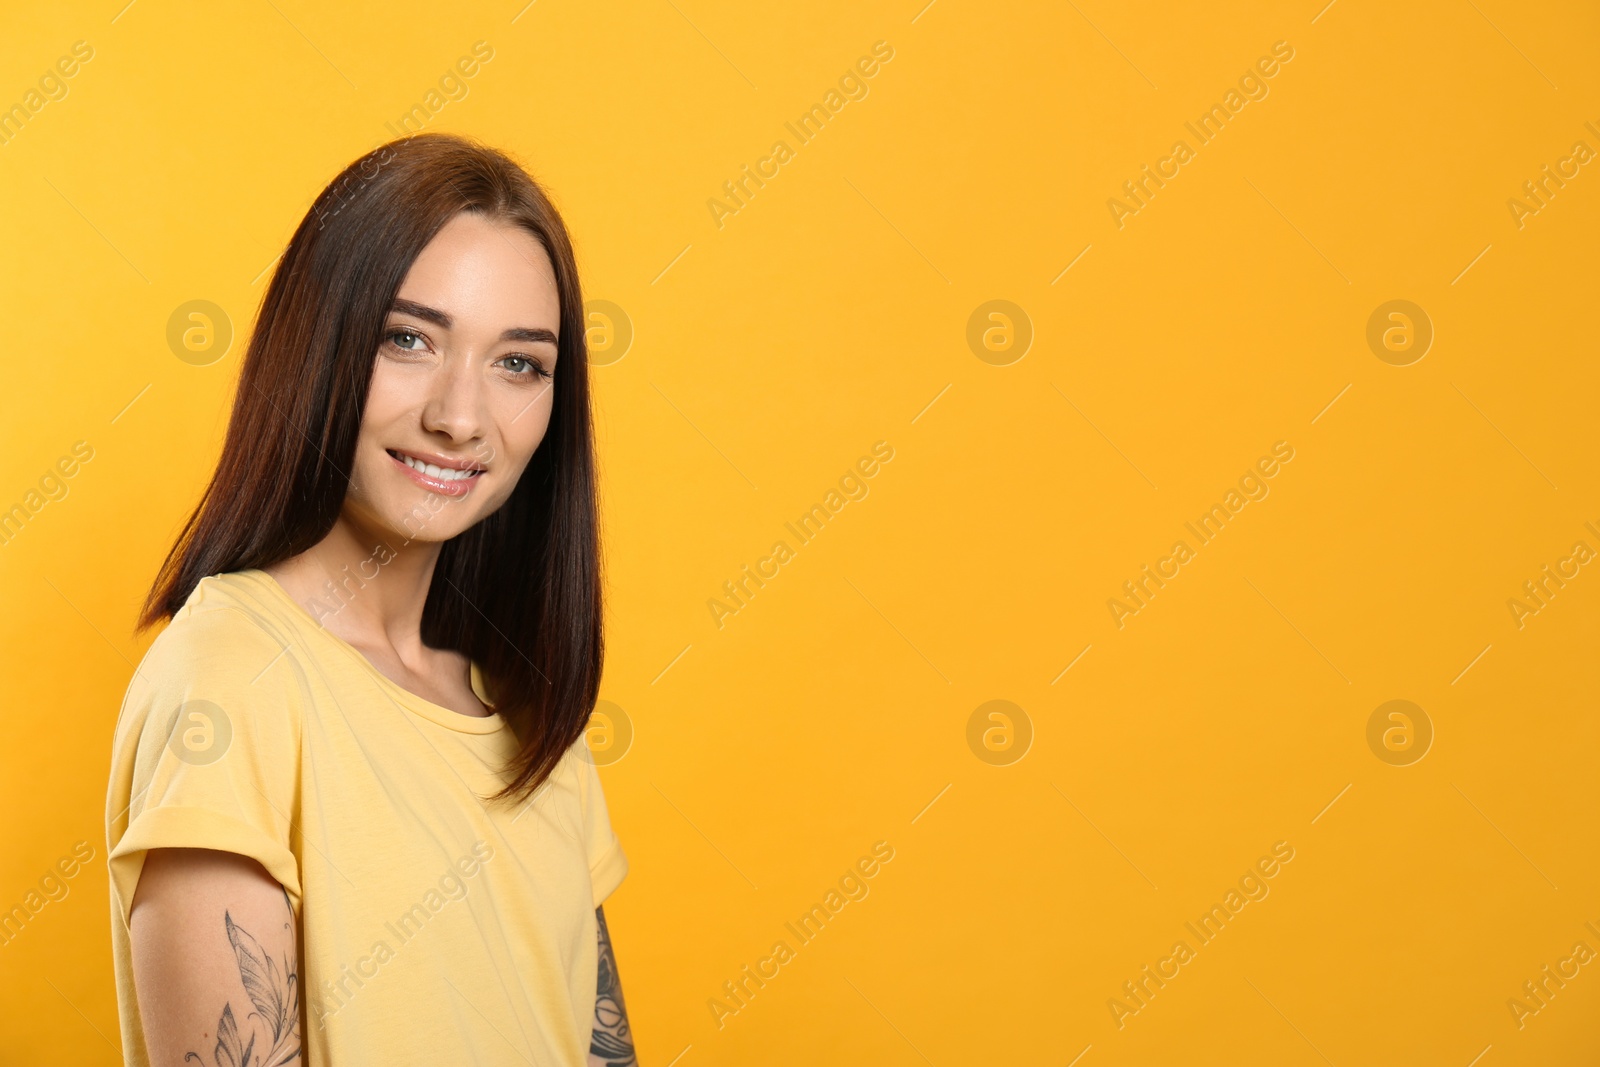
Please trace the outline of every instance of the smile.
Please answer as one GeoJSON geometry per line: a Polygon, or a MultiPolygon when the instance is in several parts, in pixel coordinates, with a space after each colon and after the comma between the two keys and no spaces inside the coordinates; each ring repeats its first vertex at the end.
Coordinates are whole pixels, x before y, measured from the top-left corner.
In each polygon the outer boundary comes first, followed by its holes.
{"type": "Polygon", "coordinates": [[[406,453],[391,449],[386,451],[397,464],[403,467],[411,478],[425,488],[447,495],[462,495],[471,489],[473,480],[487,472],[484,468],[472,465],[471,461],[457,461],[460,465],[443,465],[432,463],[406,453]]]}

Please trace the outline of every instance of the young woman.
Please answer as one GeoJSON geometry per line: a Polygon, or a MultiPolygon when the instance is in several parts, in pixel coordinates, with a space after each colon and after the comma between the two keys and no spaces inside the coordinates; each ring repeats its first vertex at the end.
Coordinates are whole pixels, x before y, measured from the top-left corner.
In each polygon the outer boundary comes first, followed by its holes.
{"type": "Polygon", "coordinates": [[[247,352],[219,466],[148,596],[140,628],[168,619],[131,680],[116,729],[107,816],[116,982],[127,1063],[245,1067],[423,1064],[634,1064],[633,1044],[601,904],[628,871],[583,737],[602,665],[601,589],[583,305],[573,252],[561,218],[534,180],[503,154],[450,135],[422,134],[373,150],[326,187],[296,231],[268,287],[247,352]]]}

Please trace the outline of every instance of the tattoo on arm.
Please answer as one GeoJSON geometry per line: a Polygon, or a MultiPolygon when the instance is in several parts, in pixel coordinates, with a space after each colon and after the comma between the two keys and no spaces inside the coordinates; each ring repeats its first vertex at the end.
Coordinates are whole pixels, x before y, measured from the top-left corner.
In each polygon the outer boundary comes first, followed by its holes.
{"type": "Polygon", "coordinates": [[[597,1060],[608,1067],[637,1067],[632,1033],[627,1017],[615,958],[602,908],[597,908],[599,960],[597,997],[590,1051],[591,1063],[597,1060]]]}
{"type": "MultiPolygon", "coordinates": [[[[217,1044],[212,1054],[215,1067],[277,1067],[300,1062],[299,992],[296,954],[292,936],[281,968],[253,936],[232,921],[231,914],[224,912],[224,929],[237,959],[241,980],[254,1009],[244,1017],[249,1040],[245,1042],[230,1003],[225,1003],[217,1025],[217,1044]],[[271,1041],[264,1054],[255,1049],[258,1036],[271,1041]]],[[[204,1066],[204,1058],[192,1050],[184,1056],[184,1062],[195,1061],[204,1066]]],[[[286,922],[284,928],[292,933],[292,923],[286,922]]],[[[285,891],[285,904],[290,905],[285,891]]]]}

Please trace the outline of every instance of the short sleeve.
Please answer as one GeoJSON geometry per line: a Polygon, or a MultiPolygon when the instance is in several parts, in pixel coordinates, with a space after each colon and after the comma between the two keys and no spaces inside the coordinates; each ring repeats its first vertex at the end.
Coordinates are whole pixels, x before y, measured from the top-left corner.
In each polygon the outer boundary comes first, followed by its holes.
{"type": "Polygon", "coordinates": [[[628,861],[612,828],[597,768],[584,740],[580,738],[575,746],[579,751],[578,766],[580,799],[584,838],[593,891],[593,904],[597,908],[616,890],[628,872],[628,861]]]}
{"type": "Polygon", "coordinates": [[[252,615],[237,607],[222,606],[179,614],[150,647],[127,691],[115,734],[107,802],[107,850],[112,894],[126,925],[147,851],[163,847],[207,848],[253,857],[286,889],[298,911],[301,888],[291,829],[297,824],[303,703],[298,663],[279,635],[252,615]]]}

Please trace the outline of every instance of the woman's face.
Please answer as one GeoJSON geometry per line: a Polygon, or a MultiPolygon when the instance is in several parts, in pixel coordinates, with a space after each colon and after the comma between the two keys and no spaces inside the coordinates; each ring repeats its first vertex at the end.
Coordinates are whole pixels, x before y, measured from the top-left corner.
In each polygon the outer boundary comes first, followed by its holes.
{"type": "Polygon", "coordinates": [[[464,212],[445,225],[412,264],[388,316],[376,357],[344,508],[347,515],[399,548],[411,541],[442,542],[461,533],[498,509],[508,498],[546,432],[551,413],[559,327],[559,301],[553,266],[538,240],[523,228],[464,212]]]}

